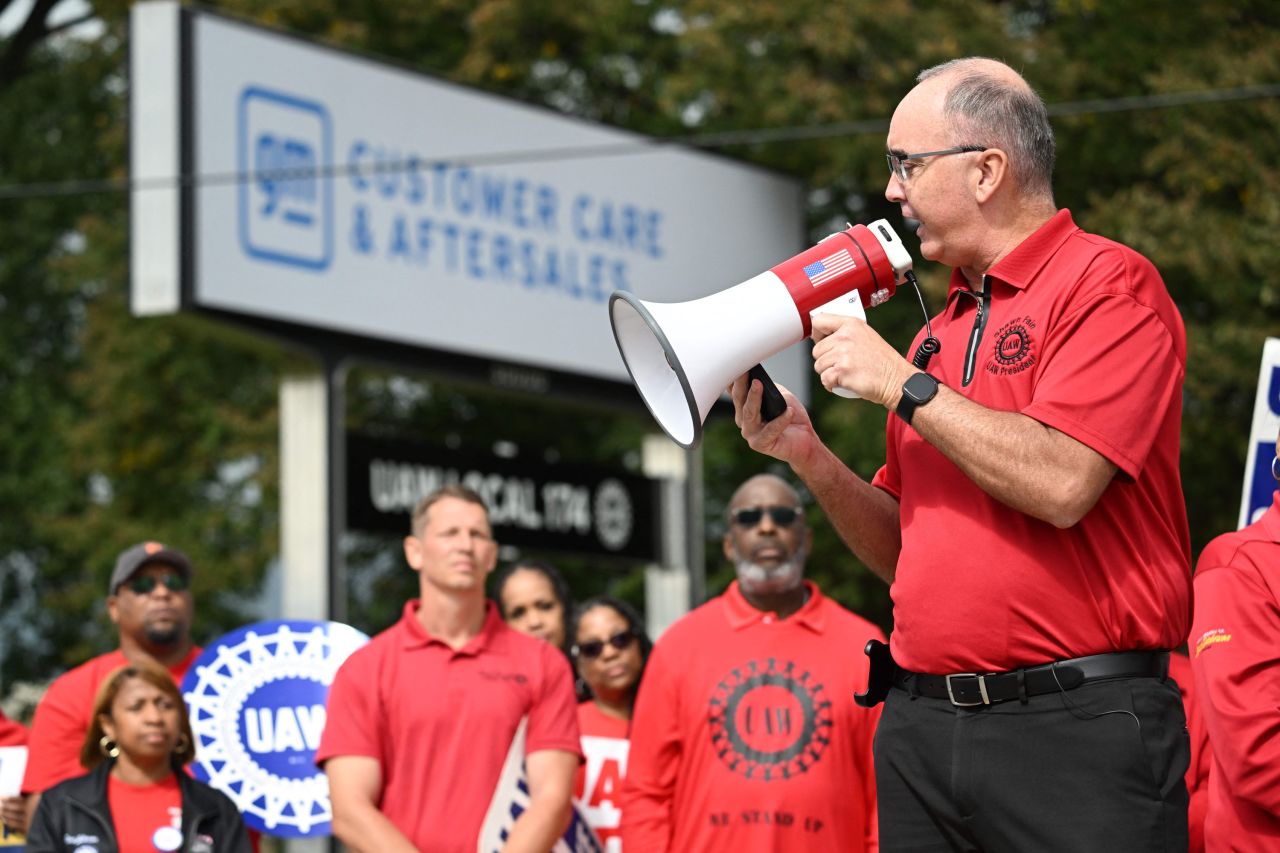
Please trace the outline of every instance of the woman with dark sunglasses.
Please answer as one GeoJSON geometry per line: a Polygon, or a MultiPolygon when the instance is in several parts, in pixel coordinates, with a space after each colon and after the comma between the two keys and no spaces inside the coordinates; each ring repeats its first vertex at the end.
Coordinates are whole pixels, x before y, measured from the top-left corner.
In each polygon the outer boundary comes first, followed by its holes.
{"type": "Polygon", "coordinates": [[[578,716],[586,762],[579,769],[575,787],[575,798],[586,820],[610,853],[621,853],[620,824],[620,792],[627,765],[630,724],[635,699],[652,644],[636,611],[627,603],[608,595],[587,600],[576,611],[570,632],[574,640],[572,651],[578,674],[590,692],[590,698],[579,705],[578,716]]]}

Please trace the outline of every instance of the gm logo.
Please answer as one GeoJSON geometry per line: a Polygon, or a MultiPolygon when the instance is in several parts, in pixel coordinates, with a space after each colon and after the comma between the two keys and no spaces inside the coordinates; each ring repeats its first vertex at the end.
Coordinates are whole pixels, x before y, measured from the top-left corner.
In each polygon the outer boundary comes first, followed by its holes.
{"type": "Polygon", "coordinates": [[[328,110],[321,104],[254,86],[244,89],[239,100],[239,171],[245,178],[239,185],[239,232],[242,249],[253,258],[316,270],[326,269],[333,258],[332,183],[328,175],[321,172],[331,165],[332,131],[328,110]]]}

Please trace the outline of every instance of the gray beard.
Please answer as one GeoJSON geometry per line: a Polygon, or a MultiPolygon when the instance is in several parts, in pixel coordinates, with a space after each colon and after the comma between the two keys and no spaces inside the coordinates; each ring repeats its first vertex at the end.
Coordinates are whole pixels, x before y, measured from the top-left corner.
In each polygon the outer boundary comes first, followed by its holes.
{"type": "Polygon", "coordinates": [[[786,561],[772,568],[767,568],[747,560],[738,560],[735,565],[740,585],[750,593],[776,594],[790,591],[801,585],[803,578],[802,568],[803,560],[800,554],[796,554],[786,561]]]}

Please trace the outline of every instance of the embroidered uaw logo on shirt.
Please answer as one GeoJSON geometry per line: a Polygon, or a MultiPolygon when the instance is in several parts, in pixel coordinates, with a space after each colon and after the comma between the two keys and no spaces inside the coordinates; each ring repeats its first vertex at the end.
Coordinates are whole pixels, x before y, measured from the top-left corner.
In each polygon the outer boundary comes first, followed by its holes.
{"type": "Polygon", "coordinates": [[[709,704],[709,717],[712,745],[719,757],[731,770],[748,778],[767,782],[788,779],[806,772],[821,760],[830,741],[832,725],[832,705],[823,687],[809,672],[799,669],[794,662],[770,658],[734,668],[717,684],[709,704]]]}
{"type": "Polygon", "coordinates": [[[1017,374],[1033,366],[1037,360],[1034,350],[1032,332],[1036,327],[1035,321],[1030,317],[1022,317],[1007,323],[998,330],[995,336],[993,359],[985,366],[988,373],[998,376],[1008,376],[1017,374]]]}

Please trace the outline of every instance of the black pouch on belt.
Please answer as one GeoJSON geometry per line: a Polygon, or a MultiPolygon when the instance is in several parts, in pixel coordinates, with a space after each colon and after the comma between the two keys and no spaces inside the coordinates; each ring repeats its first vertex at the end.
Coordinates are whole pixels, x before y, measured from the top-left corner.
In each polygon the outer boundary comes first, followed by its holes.
{"type": "Polygon", "coordinates": [[[884,701],[891,687],[896,666],[891,654],[889,645],[873,639],[866,644],[864,652],[869,659],[868,686],[866,692],[854,694],[857,705],[866,708],[874,707],[884,701]]]}

